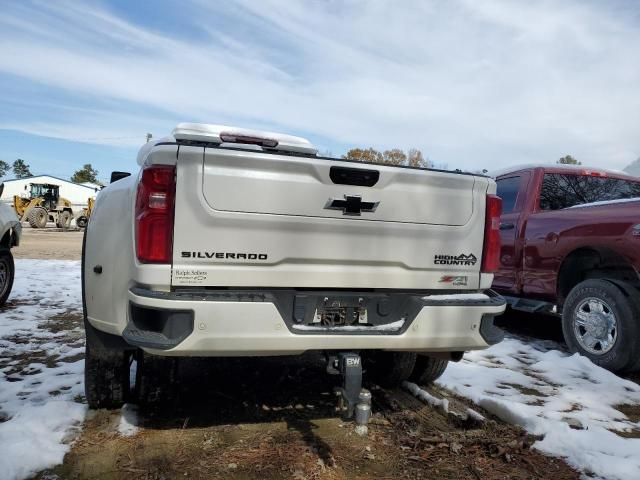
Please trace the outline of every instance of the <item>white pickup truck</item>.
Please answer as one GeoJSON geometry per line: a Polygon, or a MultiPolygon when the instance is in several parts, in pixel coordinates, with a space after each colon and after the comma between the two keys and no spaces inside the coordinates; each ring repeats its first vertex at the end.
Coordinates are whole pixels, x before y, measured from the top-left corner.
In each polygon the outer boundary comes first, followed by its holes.
{"type": "MultiPolygon", "coordinates": [[[[10,206],[0,202],[0,307],[5,304],[11,292],[14,280],[15,270],[13,257],[11,252],[11,248],[18,246],[20,242],[21,232],[21,224],[14,211],[10,206]]],[[[0,197],[4,188],[4,184],[0,182],[0,197]]]]}
{"type": "Polygon", "coordinates": [[[307,140],[293,136],[215,125],[179,124],[170,137],[145,144],[138,154],[139,173],[113,182],[100,192],[86,230],[83,252],[83,291],[87,340],[86,367],[86,394],[90,407],[114,407],[129,399],[129,367],[132,357],[137,360],[137,394],[153,397],[155,380],[170,374],[169,359],[186,356],[262,356],[298,354],[313,350],[335,354],[348,351],[362,356],[365,374],[385,386],[411,378],[425,383],[443,373],[447,361],[460,359],[465,350],[482,349],[501,340],[502,332],[493,325],[493,317],[502,313],[506,302],[489,289],[498,263],[500,202],[493,179],[480,175],[373,164],[321,157],[307,140]]]}

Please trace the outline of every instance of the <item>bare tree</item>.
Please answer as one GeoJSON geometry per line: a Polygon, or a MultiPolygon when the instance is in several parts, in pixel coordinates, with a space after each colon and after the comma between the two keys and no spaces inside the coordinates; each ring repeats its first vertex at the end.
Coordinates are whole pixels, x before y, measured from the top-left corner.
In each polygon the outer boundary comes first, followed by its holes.
{"type": "Polygon", "coordinates": [[[349,160],[376,163],[383,163],[383,155],[378,151],[372,148],[365,149],[355,148],[349,150],[346,155],[342,157],[349,160]]]}
{"type": "Polygon", "coordinates": [[[383,163],[394,165],[406,165],[407,159],[407,155],[401,150],[396,148],[396,149],[387,150],[383,152],[383,163]]]}
{"type": "Polygon", "coordinates": [[[372,148],[363,149],[361,148],[350,149],[342,158],[350,160],[374,163],[380,163],[394,165],[402,165],[423,168],[433,168],[433,164],[429,159],[424,157],[422,153],[419,149],[413,148],[409,149],[406,153],[401,149],[395,148],[381,152],[372,148]]]}
{"type": "Polygon", "coordinates": [[[429,159],[425,159],[420,149],[412,148],[408,150],[407,158],[407,162],[408,166],[420,168],[433,168],[433,163],[429,159]]]}

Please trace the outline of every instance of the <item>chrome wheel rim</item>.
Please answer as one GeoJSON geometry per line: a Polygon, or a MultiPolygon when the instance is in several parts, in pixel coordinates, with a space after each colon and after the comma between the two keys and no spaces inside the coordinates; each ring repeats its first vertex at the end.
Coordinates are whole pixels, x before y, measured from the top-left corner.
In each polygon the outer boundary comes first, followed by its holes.
{"type": "Polygon", "coordinates": [[[603,355],[609,352],[615,345],[617,338],[617,319],[610,306],[600,298],[590,297],[582,301],[577,307],[574,313],[574,332],[577,340],[581,347],[589,353],[595,355],[603,355]]]}

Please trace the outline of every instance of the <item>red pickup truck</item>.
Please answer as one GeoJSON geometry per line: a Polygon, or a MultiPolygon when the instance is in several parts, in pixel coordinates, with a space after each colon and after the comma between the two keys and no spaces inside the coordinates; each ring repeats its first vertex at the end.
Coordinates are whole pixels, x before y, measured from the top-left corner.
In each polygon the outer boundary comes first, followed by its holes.
{"type": "Polygon", "coordinates": [[[561,314],[565,340],[570,350],[587,356],[596,364],[613,371],[640,370],[640,178],[609,171],[578,166],[521,166],[495,173],[497,192],[504,202],[501,220],[501,266],[494,279],[493,288],[503,295],[513,309],[535,312],[561,314]]]}

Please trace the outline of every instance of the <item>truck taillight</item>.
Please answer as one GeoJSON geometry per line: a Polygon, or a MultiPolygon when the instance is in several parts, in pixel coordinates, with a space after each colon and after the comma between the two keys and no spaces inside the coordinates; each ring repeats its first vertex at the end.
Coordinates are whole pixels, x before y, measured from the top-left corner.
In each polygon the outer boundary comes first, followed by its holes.
{"type": "Polygon", "coordinates": [[[173,234],[176,166],[160,165],[151,165],[143,169],[137,192],[135,210],[136,250],[138,260],[142,263],[171,263],[173,234]]]}
{"type": "Polygon", "coordinates": [[[495,195],[487,195],[486,204],[485,229],[484,245],[482,259],[481,271],[484,273],[492,273],[497,271],[500,265],[500,251],[501,247],[500,232],[500,218],[502,210],[502,199],[495,195]]]}

